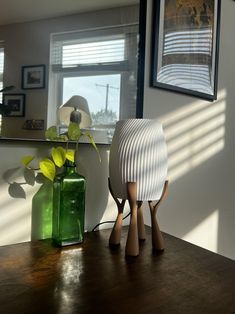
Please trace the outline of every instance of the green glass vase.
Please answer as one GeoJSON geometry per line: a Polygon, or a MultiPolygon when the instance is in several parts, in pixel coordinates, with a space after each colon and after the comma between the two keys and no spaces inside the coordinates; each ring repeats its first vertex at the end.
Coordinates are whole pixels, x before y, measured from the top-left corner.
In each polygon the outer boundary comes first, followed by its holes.
{"type": "Polygon", "coordinates": [[[59,174],[55,177],[53,185],[53,214],[52,237],[53,243],[58,246],[64,246],[68,245],[77,244],[83,242],[84,234],[85,205],[85,191],[86,185],[85,178],[77,173],[76,168],[76,164],[72,162],[66,161],[65,166],[64,173],[59,174]]]}

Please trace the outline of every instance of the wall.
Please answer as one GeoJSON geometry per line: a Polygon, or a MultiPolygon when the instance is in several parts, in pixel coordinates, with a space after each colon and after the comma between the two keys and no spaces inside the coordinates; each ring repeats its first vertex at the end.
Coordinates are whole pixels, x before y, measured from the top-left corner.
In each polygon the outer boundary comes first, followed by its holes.
{"type": "MultiPolygon", "coordinates": [[[[148,0],[147,32],[145,72],[144,107],[144,118],[159,118],[163,124],[167,141],[169,158],[169,176],[170,184],[169,197],[159,210],[159,217],[161,228],[171,234],[231,258],[235,259],[235,248],[234,244],[235,234],[234,222],[235,220],[233,179],[235,174],[234,157],[234,142],[235,126],[234,122],[235,112],[234,100],[235,96],[234,81],[235,65],[234,61],[235,41],[235,33],[230,31],[235,28],[233,12],[234,14],[235,5],[233,1],[222,1],[221,16],[221,30],[218,91],[218,100],[213,102],[204,101],[184,95],[149,87],[149,82],[151,65],[150,60],[151,28],[151,16],[152,12],[151,1],[148,0]]],[[[149,216],[146,212],[146,220],[150,223],[149,216]]]]}

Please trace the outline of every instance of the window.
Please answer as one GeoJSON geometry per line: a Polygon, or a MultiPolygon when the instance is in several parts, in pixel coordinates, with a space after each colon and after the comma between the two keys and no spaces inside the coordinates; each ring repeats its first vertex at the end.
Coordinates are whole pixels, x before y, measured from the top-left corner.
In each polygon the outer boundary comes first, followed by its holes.
{"type": "Polygon", "coordinates": [[[138,41],[138,25],[129,25],[127,26],[106,28],[89,31],[81,31],[59,34],[53,34],[51,37],[51,42],[49,90],[53,90],[53,94],[49,95],[49,110],[52,114],[48,116],[48,126],[55,124],[59,125],[64,130],[63,122],[57,117],[53,117],[52,111],[58,111],[72,96],[77,95],[84,97],[88,103],[92,123],[89,130],[104,130],[104,136],[110,135],[110,129],[113,129],[117,120],[136,116],[137,53],[138,41]]]}
{"type": "Polygon", "coordinates": [[[93,127],[96,127],[100,125],[111,124],[116,122],[119,118],[120,94],[121,74],[109,74],[107,75],[84,76],[78,77],[63,77],[63,103],[65,103],[73,96],[75,92],[79,95],[82,95],[88,102],[92,120],[93,127]]]}

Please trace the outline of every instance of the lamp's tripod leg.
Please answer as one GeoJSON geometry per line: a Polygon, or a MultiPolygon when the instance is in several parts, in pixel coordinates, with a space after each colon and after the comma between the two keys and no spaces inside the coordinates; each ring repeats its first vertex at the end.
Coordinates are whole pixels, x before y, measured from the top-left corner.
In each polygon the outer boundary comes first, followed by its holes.
{"type": "Polygon", "coordinates": [[[148,201],[151,215],[152,233],[152,245],[153,251],[163,251],[164,249],[164,240],[158,224],[156,216],[159,206],[163,200],[167,195],[168,191],[168,181],[165,181],[165,182],[162,194],[160,198],[155,205],[154,205],[152,201],[148,201]]]}
{"type": "Polygon", "coordinates": [[[138,229],[138,233],[139,241],[145,241],[146,237],[146,235],[144,223],[143,213],[142,206],[143,202],[141,201],[137,201],[137,215],[138,229]]]}
{"type": "Polygon", "coordinates": [[[136,182],[128,182],[127,185],[127,192],[128,200],[130,205],[131,213],[130,223],[128,233],[125,252],[127,256],[138,256],[139,254],[139,245],[138,236],[137,215],[137,187],[136,182]]]}
{"type": "Polygon", "coordinates": [[[110,192],[117,206],[118,210],[118,214],[113,228],[109,239],[109,245],[112,246],[116,246],[120,245],[121,232],[122,226],[123,217],[123,213],[125,202],[127,200],[122,200],[121,202],[114,196],[111,185],[110,179],[108,179],[108,184],[110,192]]]}

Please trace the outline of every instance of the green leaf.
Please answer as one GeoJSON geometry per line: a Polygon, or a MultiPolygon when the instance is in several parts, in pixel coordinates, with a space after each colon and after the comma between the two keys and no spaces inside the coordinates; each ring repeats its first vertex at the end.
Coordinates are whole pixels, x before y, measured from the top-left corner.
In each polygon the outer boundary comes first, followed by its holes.
{"type": "Polygon", "coordinates": [[[59,146],[60,147],[52,148],[52,156],[53,160],[56,165],[56,166],[61,167],[64,165],[66,158],[66,153],[63,147],[59,146]]]}
{"type": "Polygon", "coordinates": [[[75,156],[75,151],[70,149],[66,151],[66,158],[70,161],[74,162],[75,156]]]}
{"type": "Polygon", "coordinates": [[[72,122],[69,124],[68,131],[68,136],[69,140],[79,141],[79,140],[81,136],[81,131],[79,126],[80,125],[74,122],[72,122]]]}
{"type": "Polygon", "coordinates": [[[30,162],[36,157],[32,156],[26,155],[28,156],[24,156],[21,160],[22,164],[27,167],[30,162]]]}
{"type": "Polygon", "coordinates": [[[55,176],[56,171],[55,166],[55,165],[50,159],[46,158],[41,160],[39,166],[40,164],[40,168],[44,176],[48,178],[49,180],[53,181],[55,176]]]}
{"type": "Polygon", "coordinates": [[[86,136],[89,140],[90,143],[96,151],[98,155],[99,160],[101,163],[101,157],[98,149],[94,140],[92,136],[89,132],[84,132],[86,133],[82,133],[82,135],[86,136]]]}
{"type": "Polygon", "coordinates": [[[46,139],[52,140],[56,140],[58,136],[57,134],[57,130],[56,126],[53,126],[51,127],[46,130],[45,135],[46,139]]]}

